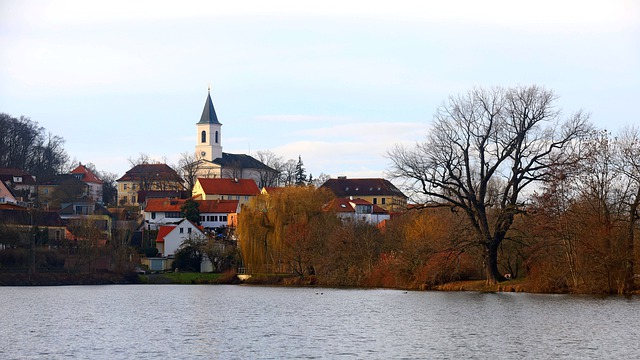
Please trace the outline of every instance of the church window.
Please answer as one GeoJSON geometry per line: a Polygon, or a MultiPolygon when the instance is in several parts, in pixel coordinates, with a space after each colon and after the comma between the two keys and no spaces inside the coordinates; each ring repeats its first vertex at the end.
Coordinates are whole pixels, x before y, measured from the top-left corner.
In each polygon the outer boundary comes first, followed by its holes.
{"type": "Polygon", "coordinates": [[[206,131],[202,131],[201,134],[201,142],[204,143],[206,142],[206,131]]]}
{"type": "Polygon", "coordinates": [[[219,135],[217,130],[215,133],[215,143],[217,144],[219,141],[219,135]]]}

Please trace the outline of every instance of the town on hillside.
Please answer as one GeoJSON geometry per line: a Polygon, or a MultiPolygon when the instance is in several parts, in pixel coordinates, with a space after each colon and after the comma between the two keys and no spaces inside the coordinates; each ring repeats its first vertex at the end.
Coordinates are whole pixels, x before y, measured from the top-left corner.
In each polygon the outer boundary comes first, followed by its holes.
{"type": "Polygon", "coordinates": [[[315,180],[306,174],[301,157],[294,166],[284,168],[271,160],[273,156],[257,158],[247,154],[231,154],[223,151],[223,133],[209,92],[206,98],[201,118],[196,123],[195,149],[192,156],[187,156],[178,169],[163,163],[156,163],[144,158],[132,162],[132,167],[112,183],[105,182],[93,166],[79,163],[68,173],[37,176],[16,167],[0,167],[0,250],[27,248],[37,252],[38,256],[15,255],[11,261],[0,260],[0,269],[29,270],[118,271],[133,268],[143,271],[166,271],[179,269],[205,272],[247,269],[238,247],[242,240],[236,231],[242,220],[241,213],[259,197],[271,197],[292,187],[304,187],[333,194],[322,207],[322,211],[333,214],[342,221],[359,222],[379,226],[406,208],[408,198],[388,180],[380,178],[353,179],[344,177],[332,178],[325,176],[315,180]],[[197,261],[189,261],[192,257],[180,254],[194,248],[194,242],[198,245],[197,261]],[[124,254],[135,260],[125,264],[121,260],[124,254]],[[117,255],[110,249],[116,246],[117,255]],[[65,249],[61,256],[59,249],[65,249]]]}
{"type": "Polygon", "coordinates": [[[588,115],[580,111],[565,117],[558,109],[557,96],[550,90],[536,85],[474,90],[448,99],[438,110],[426,140],[413,146],[396,146],[386,152],[391,164],[385,178],[356,178],[307,175],[301,156],[285,163],[272,153],[234,154],[223,151],[223,130],[208,92],[200,119],[195,119],[194,149],[184,155],[178,167],[150,161],[144,156],[132,161],[130,170],[118,175],[101,173],[89,163],[75,163],[63,172],[67,162],[60,138],[49,135],[29,119],[0,114],[0,273],[6,274],[151,272],[167,274],[201,272],[230,279],[274,279],[300,285],[395,287],[415,289],[462,288],[461,282],[478,282],[494,290],[506,288],[540,292],[633,293],[640,288],[638,272],[640,208],[640,129],[630,127],[617,133],[593,128],[588,115]],[[389,180],[402,181],[402,191],[389,180]]]}

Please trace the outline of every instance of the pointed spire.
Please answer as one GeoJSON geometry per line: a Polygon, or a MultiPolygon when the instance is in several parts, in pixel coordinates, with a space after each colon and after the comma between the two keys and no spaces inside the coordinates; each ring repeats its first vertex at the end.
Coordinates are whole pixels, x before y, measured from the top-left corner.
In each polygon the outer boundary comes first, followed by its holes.
{"type": "Polygon", "coordinates": [[[208,93],[207,97],[201,118],[198,124],[208,124],[206,123],[220,124],[217,117],[212,101],[210,93],[210,84],[208,88],[208,93]]]}

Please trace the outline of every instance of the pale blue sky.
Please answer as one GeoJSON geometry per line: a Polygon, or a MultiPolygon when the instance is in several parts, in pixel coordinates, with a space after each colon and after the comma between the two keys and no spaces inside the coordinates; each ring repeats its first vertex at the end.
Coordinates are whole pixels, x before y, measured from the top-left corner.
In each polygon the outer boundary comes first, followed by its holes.
{"type": "Polygon", "coordinates": [[[568,114],[580,109],[590,112],[595,125],[615,131],[626,125],[640,124],[637,107],[640,100],[640,2],[631,0],[585,1],[395,1],[391,2],[323,1],[312,6],[300,1],[141,1],[58,1],[1,0],[0,10],[0,112],[29,116],[54,134],[65,138],[68,155],[84,163],[94,163],[99,170],[123,174],[130,167],[127,159],[143,153],[175,164],[181,152],[194,152],[196,129],[210,83],[216,112],[223,125],[223,151],[254,154],[259,150],[271,150],[287,159],[301,156],[309,173],[379,178],[390,163],[383,155],[395,143],[411,144],[424,139],[436,108],[449,96],[466,91],[474,86],[490,87],[537,84],[553,90],[560,96],[558,104],[568,114]]]}

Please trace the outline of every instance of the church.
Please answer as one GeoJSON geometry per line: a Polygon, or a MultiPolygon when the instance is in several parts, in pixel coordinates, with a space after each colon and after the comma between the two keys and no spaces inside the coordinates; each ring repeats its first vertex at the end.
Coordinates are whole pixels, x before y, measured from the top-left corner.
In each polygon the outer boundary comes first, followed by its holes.
{"type": "Polygon", "coordinates": [[[260,188],[267,186],[277,186],[277,171],[268,166],[249,155],[243,154],[234,154],[223,152],[222,139],[222,125],[219,121],[213,105],[209,88],[203,111],[200,120],[196,125],[197,129],[197,133],[195,150],[196,158],[198,163],[197,170],[198,177],[203,178],[221,178],[244,179],[253,179],[260,188]]]}

